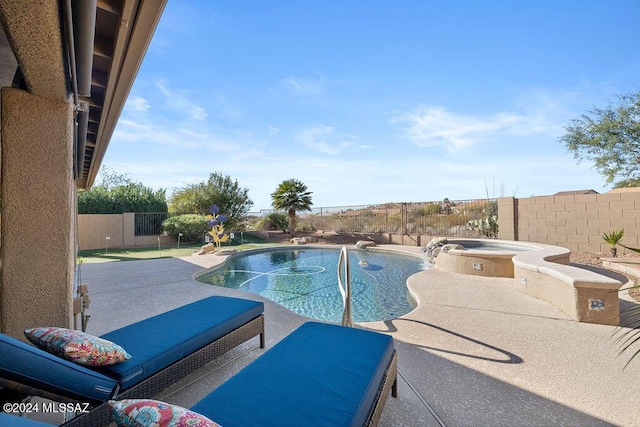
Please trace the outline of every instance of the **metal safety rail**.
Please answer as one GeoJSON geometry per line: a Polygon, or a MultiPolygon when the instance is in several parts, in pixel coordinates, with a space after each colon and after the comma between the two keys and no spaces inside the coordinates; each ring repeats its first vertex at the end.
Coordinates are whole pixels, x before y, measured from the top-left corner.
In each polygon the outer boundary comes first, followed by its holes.
{"type": "Polygon", "coordinates": [[[339,288],[343,299],[343,310],[342,325],[344,326],[353,327],[351,291],[350,268],[347,247],[342,247],[339,258],[337,270],[339,288]],[[341,268],[344,264],[344,283],[343,280],[343,276],[341,268]]]}

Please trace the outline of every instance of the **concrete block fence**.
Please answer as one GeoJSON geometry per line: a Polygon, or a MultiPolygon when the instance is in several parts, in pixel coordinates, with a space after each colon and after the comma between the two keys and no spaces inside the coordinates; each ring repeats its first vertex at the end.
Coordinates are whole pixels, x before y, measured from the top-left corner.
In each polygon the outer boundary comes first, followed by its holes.
{"type": "Polygon", "coordinates": [[[175,238],[166,235],[150,236],[135,236],[135,213],[125,213],[121,214],[82,214],[78,215],[78,244],[79,250],[101,249],[106,247],[111,248],[136,247],[151,246],[157,244],[159,238],[162,245],[169,245],[177,243],[175,238]]]}
{"type": "MultiPolygon", "coordinates": [[[[584,194],[534,197],[526,198],[498,198],[499,234],[500,239],[525,241],[562,246],[574,251],[581,251],[609,253],[609,246],[602,238],[603,233],[618,229],[624,229],[623,245],[640,248],[640,188],[617,189],[603,194],[584,194]]],[[[619,248],[620,253],[626,249],[619,248]]]]}

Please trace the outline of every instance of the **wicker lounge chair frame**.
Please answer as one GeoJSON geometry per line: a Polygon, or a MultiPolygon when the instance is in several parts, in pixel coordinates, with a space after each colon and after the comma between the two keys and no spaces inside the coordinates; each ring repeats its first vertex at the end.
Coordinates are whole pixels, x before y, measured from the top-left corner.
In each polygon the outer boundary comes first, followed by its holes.
{"type": "Polygon", "coordinates": [[[397,351],[394,351],[393,356],[387,369],[384,375],[382,383],[377,395],[373,409],[366,425],[372,427],[376,427],[382,414],[382,412],[390,391],[393,397],[397,397],[397,351]]]}
{"type": "MultiPolygon", "coordinates": [[[[262,314],[186,357],[176,362],[137,384],[120,393],[115,389],[113,398],[119,399],[134,398],[151,398],[179,380],[232,349],[254,337],[260,335],[260,348],[265,348],[264,323],[264,315],[262,314]]],[[[90,412],[82,414],[63,424],[64,427],[89,427],[106,426],[113,421],[110,406],[105,402],[97,402],[90,412]]],[[[74,399],[67,396],[57,394],[2,378],[0,378],[0,386],[27,394],[39,396],[61,402],[78,402],[78,399],[74,399]]]]}

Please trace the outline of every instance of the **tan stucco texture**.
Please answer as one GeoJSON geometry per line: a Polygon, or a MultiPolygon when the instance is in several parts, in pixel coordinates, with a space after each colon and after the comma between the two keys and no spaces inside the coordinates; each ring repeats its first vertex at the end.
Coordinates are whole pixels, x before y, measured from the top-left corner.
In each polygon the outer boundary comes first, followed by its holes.
{"type": "Polygon", "coordinates": [[[75,259],[73,249],[75,240],[73,199],[75,195],[72,172],[73,126],[72,103],[55,101],[12,88],[2,88],[2,157],[2,266],[0,294],[0,329],[6,334],[22,338],[24,329],[37,326],[70,326],[72,322],[72,303],[73,275],[75,259]]]}
{"type": "Polygon", "coordinates": [[[29,7],[25,7],[24,0],[0,0],[0,20],[5,23],[10,44],[18,61],[24,79],[28,88],[31,93],[64,102],[67,96],[66,77],[63,47],[60,26],[60,18],[59,1],[36,1],[30,2],[29,7]]]}

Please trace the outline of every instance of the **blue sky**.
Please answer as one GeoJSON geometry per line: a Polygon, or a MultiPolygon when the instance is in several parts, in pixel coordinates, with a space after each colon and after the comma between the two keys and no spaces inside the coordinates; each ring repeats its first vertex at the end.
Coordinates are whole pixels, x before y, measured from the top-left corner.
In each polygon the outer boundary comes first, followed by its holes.
{"type": "Polygon", "coordinates": [[[635,0],[571,1],[429,1],[330,0],[321,2],[301,1],[201,1],[169,0],[108,148],[103,165],[156,189],[172,190],[207,179],[211,172],[220,172],[237,180],[254,202],[252,211],[270,208],[270,194],[283,179],[297,178],[309,186],[315,207],[475,198],[500,195],[522,197],[589,188],[602,192],[610,189],[587,161],[579,165],[559,140],[568,122],[596,106],[605,107],[619,95],[640,90],[640,2],[635,0]]]}

